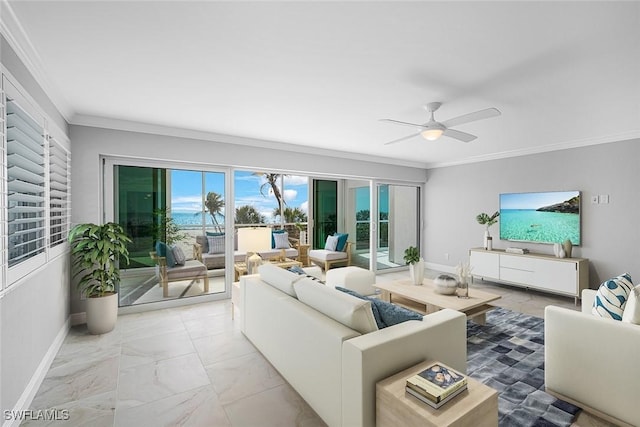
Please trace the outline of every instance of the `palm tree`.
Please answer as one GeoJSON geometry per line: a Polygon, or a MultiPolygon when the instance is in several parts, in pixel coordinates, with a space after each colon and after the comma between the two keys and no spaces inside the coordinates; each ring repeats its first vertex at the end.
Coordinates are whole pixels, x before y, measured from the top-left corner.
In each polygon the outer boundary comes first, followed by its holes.
{"type": "Polygon", "coordinates": [[[277,182],[282,175],[279,174],[257,172],[253,175],[264,176],[266,181],[266,182],[262,184],[260,188],[260,192],[263,196],[267,197],[263,190],[268,186],[271,188],[278,204],[278,212],[281,212],[283,207],[286,203],[281,192],[279,186],[278,188],[277,182]]]}
{"type": "Polygon", "coordinates": [[[235,215],[235,224],[257,224],[265,222],[265,218],[257,211],[255,207],[249,205],[246,205],[236,208],[235,215]]]}
{"type": "Polygon", "coordinates": [[[206,210],[210,215],[212,219],[214,225],[218,232],[222,231],[222,228],[220,224],[217,219],[217,216],[224,217],[223,210],[225,203],[221,195],[215,192],[208,192],[204,204],[206,210]]]}
{"type": "MultiPolygon", "coordinates": [[[[307,214],[298,207],[292,208],[287,206],[282,212],[286,223],[307,222],[307,214]]],[[[274,208],[273,215],[274,217],[278,217],[282,214],[278,208],[274,208]]]]}

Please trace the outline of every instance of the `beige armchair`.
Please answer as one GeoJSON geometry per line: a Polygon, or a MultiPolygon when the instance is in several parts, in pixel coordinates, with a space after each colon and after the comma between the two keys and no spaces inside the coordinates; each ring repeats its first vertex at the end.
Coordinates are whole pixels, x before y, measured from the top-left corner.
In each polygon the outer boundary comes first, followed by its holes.
{"type": "Polygon", "coordinates": [[[315,249],[309,251],[309,260],[323,267],[325,271],[329,270],[332,265],[337,264],[344,264],[347,266],[351,266],[351,249],[352,243],[347,240],[343,251],[332,251],[324,249],[315,249]]]}
{"type": "Polygon", "coordinates": [[[159,286],[163,286],[163,298],[169,297],[168,286],[169,282],[173,282],[185,280],[196,280],[198,283],[201,277],[204,282],[204,292],[209,293],[209,283],[206,266],[201,262],[197,260],[187,260],[184,265],[177,265],[173,267],[168,267],[166,261],[166,257],[157,256],[157,252],[153,251],[149,253],[151,257],[157,265],[157,274],[159,278],[159,286]]]}

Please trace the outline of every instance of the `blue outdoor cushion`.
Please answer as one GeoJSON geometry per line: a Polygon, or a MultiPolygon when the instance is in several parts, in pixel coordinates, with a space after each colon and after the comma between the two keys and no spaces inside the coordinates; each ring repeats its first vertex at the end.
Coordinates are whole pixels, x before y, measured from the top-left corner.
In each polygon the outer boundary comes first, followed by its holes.
{"type": "Polygon", "coordinates": [[[337,233],[337,232],[333,234],[335,235],[333,236],[338,237],[338,242],[336,246],[336,251],[344,251],[345,246],[348,238],[348,233],[337,233]]]}
{"type": "Polygon", "coordinates": [[[158,256],[166,258],[167,267],[171,268],[175,267],[176,264],[172,249],[164,242],[158,242],[156,245],[156,252],[158,256]]]}

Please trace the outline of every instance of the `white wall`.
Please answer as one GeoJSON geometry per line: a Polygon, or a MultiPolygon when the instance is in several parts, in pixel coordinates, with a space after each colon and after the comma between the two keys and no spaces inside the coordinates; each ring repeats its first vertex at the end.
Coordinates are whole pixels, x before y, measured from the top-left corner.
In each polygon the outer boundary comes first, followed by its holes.
{"type": "MultiPolygon", "coordinates": [[[[590,258],[590,284],[593,289],[605,279],[629,271],[636,283],[640,280],[640,224],[638,217],[640,210],[640,139],[620,142],[445,168],[429,169],[425,195],[425,247],[423,253],[427,262],[438,265],[455,266],[459,261],[468,260],[468,248],[482,246],[484,229],[474,218],[480,212],[493,213],[498,209],[499,193],[568,190],[580,190],[582,194],[582,246],[574,248],[573,256],[590,258]],[[610,204],[591,204],[591,195],[609,194],[610,204]]],[[[510,246],[527,247],[531,252],[554,253],[550,245],[516,243],[499,240],[499,224],[491,227],[495,249],[510,246]]]]}

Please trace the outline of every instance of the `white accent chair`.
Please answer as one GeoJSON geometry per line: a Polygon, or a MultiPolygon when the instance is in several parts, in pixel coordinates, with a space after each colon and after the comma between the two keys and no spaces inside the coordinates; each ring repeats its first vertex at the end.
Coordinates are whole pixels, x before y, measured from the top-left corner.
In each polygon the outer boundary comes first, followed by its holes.
{"type": "Polygon", "coordinates": [[[351,265],[351,249],[352,243],[347,241],[343,251],[333,251],[325,249],[315,249],[309,251],[309,260],[323,267],[325,271],[328,271],[332,265],[346,263],[346,267],[351,265]]]}
{"type": "Polygon", "coordinates": [[[588,289],[582,291],[582,312],[548,305],[545,310],[545,384],[547,392],[584,409],[619,426],[640,426],[640,411],[638,407],[638,395],[640,391],[640,371],[637,367],[640,353],[640,326],[615,320],[603,318],[590,314],[596,291],[588,289]]]}

